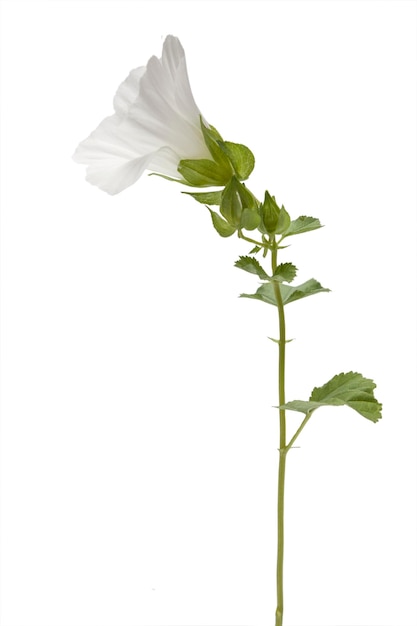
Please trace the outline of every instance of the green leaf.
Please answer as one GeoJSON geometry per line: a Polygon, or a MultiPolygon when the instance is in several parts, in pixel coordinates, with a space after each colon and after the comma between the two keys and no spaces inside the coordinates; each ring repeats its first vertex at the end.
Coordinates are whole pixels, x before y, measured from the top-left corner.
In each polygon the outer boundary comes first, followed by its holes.
{"type": "Polygon", "coordinates": [[[213,191],[209,192],[198,192],[194,193],[190,192],[182,192],[183,194],[192,196],[194,199],[203,204],[210,205],[220,205],[222,191],[213,191]]]}
{"type": "Polygon", "coordinates": [[[302,401],[298,400],[290,402],[280,406],[279,408],[302,412],[306,414],[311,413],[318,408],[322,406],[340,406],[345,405],[350,407],[369,420],[376,422],[382,417],[381,412],[382,406],[376,399],[374,395],[375,383],[370,379],[364,378],[360,373],[350,372],[336,375],[329,381],[321,387],[314,388],[309,401],[302,401]]]}
{"type": "Polygon", "coordinates": [[[250,252],[250,254],[256,254],[262,249],[260,245],[259,247],[258,245],[254,247],[250,252]]]}
{"type": "Polygon", "coordinates": [[[322,228],[320,221],[316,218],[304,216],[299,216],[296,220],[292,220],[288,228],[284,233],[285,237],[297,234],[299,234],[322,228]]]}
{"type": "Polygon", "coordinates": [[[297,272],[297,268],[291,263],[283,263],[278,266],[275,271],[272,278],[278,282],[291,282],[295,277],[297,272]]]}
{"type": "Polygon", "coordinates": [[[209,209],[211,216],[213,225],[216,230],[220,236],[225,237],[229,237],[234,234],[236,229],[214,211],[209,209]]]}
{"type": "Polygon", "coordinates": [[[241,256],[237,262],[236,260],[235,266],[248,272],[254,274],[258,276],[264,280],[268,280],[269,278],[267,274],[261,266],[257,259],[255,257],[245,256],[241,256]]]}
{"type": "MultiPolygon", "coordinates": [[[[279,285],[283,302],[284,305],[297,300],[322,292],[327,292],[331,290],[322,287],[320,283],[314,279],[310,279],[304,283],[295,287],[289,285],[285,285],[281,283],[279,285]]],[[[277,306],[273,284],[271,283],[265,283],[259,287],[255,294],[241,294],[241,297],[255,299],[277,306]]]]}
{"type": "Polygon", "coordinates": [[[220,147],[228,158],[232,165],[237,177],[241,181],[246,180],[254,169],[255,161],[254,155],[248,147],[242,144],[239,144],[226,141],[227,142],[219,142],[220,147]]]}
{"type": "Polygon", "coordinates": [[[319,293],[326,292],[330,292],[330,289],[321,287],[323,286],[315,279],[311,279],[295,287],[293,287],[288,285],[280,284],[281,295],[282,295],[284,305],[285,304],[319,293]]]}

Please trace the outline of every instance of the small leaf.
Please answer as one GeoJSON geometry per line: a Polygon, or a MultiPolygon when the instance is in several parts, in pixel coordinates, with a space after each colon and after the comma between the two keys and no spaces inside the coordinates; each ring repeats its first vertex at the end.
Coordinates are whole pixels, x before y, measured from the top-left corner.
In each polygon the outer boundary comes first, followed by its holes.
{"type": "Polygon", "coordinates": [[[382,417],[381,412],[382,406],[376,399],[374,395],[375,383],[370,379],[365,378],[359,373],[353,372],[337,374],[329,381],[321,387],[314,388],[309,401],[302,401],[298,400],[290,402],[280,406],[279,408],[297,411],[307,414],[312,412],[322,406],[340,406],[345,405],[350,407],[369,420],[376,422],[382,417]]]}
{"type": "Polygon", "coordinates": [[[235,266],[248,272],[254,274],[258,276],[264,280],[268,280],[268,276],[256,258],[248,256],[241,256],[237,262],[236,260],[235,266]]]}
{"type": "Polygon", "coordinates": [[[213,225],[216,230],[220,236],[224,237],[228,237],[234,234],[236,229],[214,211],[209,209],[211,216],[213,225]]]}
{"type": "MultiPolygon", "coordinates": [[[[289,285],[285,285],[281,283],[279,285],[283,302],[284,305],[297,300],[322,292],[327,292],[331,290],[322,287],[320,283],[314,279],[310,279],[304,283],[295,287],[289,285]]],[[[255,294],[241,294],[241,297],[255,299],[277,306],[273,284],[271,283],[265,283],[259,287],[255,294]]]]}
{"type": "Polygon", "coordinates": [[[194,193],[190,192],[182,192],[183,194],[192,196],[194,199],[203,204],[210,205],[220,205],[222,191],[212,191],[208,192],[198,192],[194,193]]]}
{"type": "Polygon", "coordinates": [[[250,252],[250,254],[256,254],[262,249],[261,246],[255,246],[250,252]]]}
{"type": "Polygon", "coordinates": [[[293,235],[308,232],[317,229],[322,228],[320,221],[316,218],[304,216],[299,216],[296,220],[292,220],[288,228],[284,233],[285,237],[293,235]]]}
{"type": "MultiPolygon", "coordinates": [[[[280,344],[281,342],[281,340],[279,339],[277,339],[270,337],[267,338],[269,339],[275,343],[280,344]]],[[[289,343],[293,341],[293,339],[288,339],[290,340],[285,340],[285,343],[289,343]]]]}
{"type": "Polygon", "coordinates": [[[291,263],[283,263],[278,266],[275,271],[272,278],[278,282],[291,282],[295,277],[297,272],[297,268],[291,263]]]}

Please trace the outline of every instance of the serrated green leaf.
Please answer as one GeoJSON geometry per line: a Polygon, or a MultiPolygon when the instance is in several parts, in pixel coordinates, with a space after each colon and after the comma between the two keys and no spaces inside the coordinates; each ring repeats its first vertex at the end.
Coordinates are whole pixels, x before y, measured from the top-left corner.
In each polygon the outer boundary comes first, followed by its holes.
{"type": "Polygon", "coordinates": [[[359,373],[353,372],[337,374],[329,381],[322,386],[314,388],[309,401],[292,401],[280,406],[281,409],[285,409],[302,412],[306,414],[311,413],[318,408],[322,406],[340,406],[344,405],[348,406],[369,420],[376,422],[382,417],[381,412],[382,406],[376,399],[374,395],[375,383],[370,379],[365,378],[359,373]]]}
{"type": "Polygon", "coordinates": [[[235,233],[236,229],[214,211],[209,209],[211,216],[213,225],[216,230],[220,236],[225,237],[229,237],[235,233]]]}
{"type": "Polygon", "coordinates": [[[304,216],[300,216],[295,220],[291,221],[290,225],[284,233],[285,237],[297,234],[308,232],[322,227],[320,221],[316,218],[304,216]]]}
{"type": "Polygon", "coordinates": [[[360,373],[354,372],[349,372],[336,375],[327,383],[321,387],[314,388],[310,398],[311,401],[333,403],[342,401],[365,417],[376,421],[381,418],[381,410],[382,406],[376,400],[373,392],[376,386],[374,382],[370,379],[364,378],[360,373]]]}
{"type": "Polygon", "coordinates": [[[194,193],[190,192],[182,192],[183,194],[192,196],[196,200],[200,203],[208,205],[220,205],[222,191],[213,191],[209,192],[198,192],[194,193]]]}
{"type": "MultiPolygon", "coordinates": [[[[322,292],[329,292],[330,290],[322,287],[320,283],[314,279],[311,279],[296,287],[294,287],[280,283],[279,286],[283,302],[284,305],[297,300],[322,292]]],[[[277,306],[273,284],[271,283],[265,283],[259,287],[255,294],[241,294],[241,297],[255,299],[277,306]]]]}
{"type": "Polygon", "coordinates": [[[258,276],[264,280],[268,280],[269,277],[255,257],[245,256],[241,256],[235,264],[235,266],[248,272],[254,274],[258,276]]]}
{"type": "Polygon", "coordinates": [[[246,180],[254,169],[255,161],[254,155],[248,147],[242,144],[233,143],[228,141],[218,143],[221,149],[222,149],[232,165],[237,177],[241,181],[246,180]]]}
{"type": "Polygon", "coordinates": [[[291,263],[285,263],[278,265],[272,277],[274,281],[281,282],[291,282],[295,277],[297,272],[297,268],[291,263]]]}
{"type": "Polygon", "coordinates": [[[335,376],[321,387],[315,387],[312,392],[309,401],[303,400],[294,400],[280,406],[280,408],[307,414],[312,412],[322,406],[348,406],[355,411],[373,422],[377,422],[382,417],[381,413],[382,405],[377,400],[374,395],[375,383],[369,378],[365,378],[357,372],[348,372],[347,374],[343,373],[335,376]]]}

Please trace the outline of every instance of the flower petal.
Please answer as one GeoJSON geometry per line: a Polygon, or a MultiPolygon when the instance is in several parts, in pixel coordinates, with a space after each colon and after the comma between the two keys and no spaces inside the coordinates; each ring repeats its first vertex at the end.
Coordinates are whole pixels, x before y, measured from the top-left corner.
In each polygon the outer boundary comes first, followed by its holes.
{"type": "Polygon", "coordinates": [[[138,180],[146,168],[173,177],[179,178],[177,168],[180,156],[167,146],[155,145],[154,136],[139,132],[135,122],[126,118],[122,119],[116,114],[105,119],[89,137],[80,143],[73,157],[76,162],[88,165],[86,180],[111,194],[118,193],[138,180]]]}
{"type": "Polygon", "coordinates": [[[138,98],[140,81],[146,71],[146,67],[140,67],[131,71],[126,79],[119,87],[113,101],[114,109],[120,116],[127,115],[131,106],[138,98]]]}
{"type": "Polygon", "coordinates": [[[152,56],[146,67],[135,68],[119,87],[113,101],[115,114],[104,119],[99,125],[78,147],[74,155],[74,161],[88,165],[86,179],[111,194],[117,193],[135,182],[146,169],[182,180],[178,172],[179,161],[189,159],[211,159],[211,155],[205,143],[200,124],[201,114],[194,100],[189,82],[184,51],[178,39],[169,35],[165,40],[161,59],[152,56]]]}

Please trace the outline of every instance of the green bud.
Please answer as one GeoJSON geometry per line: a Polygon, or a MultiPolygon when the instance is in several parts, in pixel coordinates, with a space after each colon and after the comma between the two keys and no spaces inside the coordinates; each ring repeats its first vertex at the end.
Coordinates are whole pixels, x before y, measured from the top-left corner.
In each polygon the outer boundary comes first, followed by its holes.
{"type": "Polygon", "coordinates": [[[264,202],[261,206],[261,216],[262,220],[260,230],[266,234],[279,234],[284,232],[288,227],[290,223],[290,217],[283,206],[280,208],[276,202],[275,197],[271,196],[266,190],[264,202]]]}
{"type": "Polygon", "coordinates": [[[230,224],[236,228],[244,228],[251,231],[259,225],[260,219],[258,208],[258,204],[252,193],[234,176],[233,176],[228,183],[222,193],[222,197],[220,207],[220,211],[223,216],[230,224]]]}
{"type": "Polygon", "coordinates": [[[255,160],[253,153],[245,145],[224,141],[218,131],[212,125],[206,126],[202,118],[200,118],[201,128],[205,143],[213,158],[225,175],[230,177],[234,174],[240,181],[247,179],[254,168],[255,160]]]}
{"type": "Polygon", "coordinates": [[[233,176],[223,190],[220,208],[220,212],[230,225],[231,225],[237,229],[240,225],[243,208],[242,198],[240,192],[241,183],[233,176]]]}

